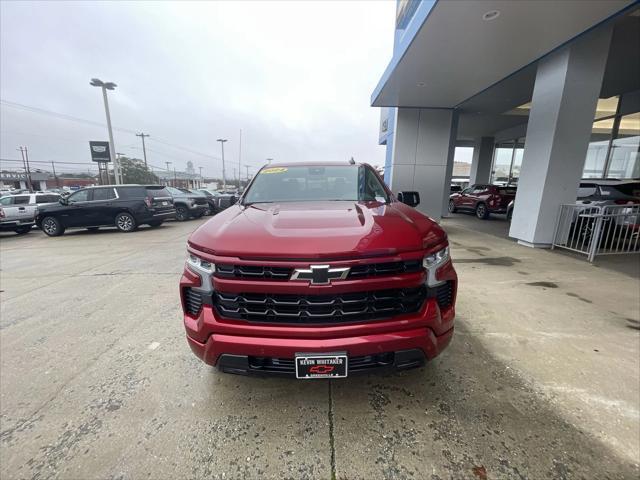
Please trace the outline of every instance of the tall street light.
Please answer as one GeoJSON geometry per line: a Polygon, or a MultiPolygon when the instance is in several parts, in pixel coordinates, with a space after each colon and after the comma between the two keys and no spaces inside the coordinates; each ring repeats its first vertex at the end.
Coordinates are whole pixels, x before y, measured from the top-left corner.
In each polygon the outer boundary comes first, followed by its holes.
{"type": "Polygon", "coordinates": [[[223,176],[223,191],[226,192],[226,172],[225,168],[224,151],[224,143],[228,141],[225,139],[220,138],[216,140],[221,143],[222,158],[223,176]]]}
{"type": "Polygon", "coordinates": [[[101,88],[102,90],[105,110],[109,137],[110,157],[114,167],[115,184],[121,184],[122,180],[119,165],[115,156],[115,147],[114,143],[109,109],[107,95],[107,90],[114,90],[117,85],[112,82],[104,82],[96,78],[90,80],[90,85],[101,88]]]}

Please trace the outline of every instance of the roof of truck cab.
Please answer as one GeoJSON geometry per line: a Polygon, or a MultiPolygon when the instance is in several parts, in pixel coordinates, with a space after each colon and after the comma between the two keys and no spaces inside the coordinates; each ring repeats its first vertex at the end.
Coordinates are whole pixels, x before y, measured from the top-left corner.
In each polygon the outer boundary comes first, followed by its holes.
{"type": "Polygon", "coordinates": [[[338,162],[334,161],[311,161],[307,162],[286,162],[272,163],[264,166],[263,168],[270,168],[293,167],[299,166],[316,167],[339,166],[361,166],[369,164],[357,162],[353,163],[349,161],[338,162]]]}

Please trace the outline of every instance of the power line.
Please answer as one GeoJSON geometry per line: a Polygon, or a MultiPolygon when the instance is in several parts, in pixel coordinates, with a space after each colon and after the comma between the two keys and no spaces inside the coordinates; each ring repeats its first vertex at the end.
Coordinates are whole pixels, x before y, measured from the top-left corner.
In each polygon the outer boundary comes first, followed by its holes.
{"type": "MultiPolygon", "coordinates": [[[[71,115],[66,114],[24,104],[7,100],[0,99],[0,104],[4,105],[8,107],[51,116],[61,119],[106,128],[106,124],[71,115]]],[[[160,138],[154,136],[148,138],[153,142],[159,143],[164,145],[196,155],[220,161],[223,159],[218,156],[204,153],[191,148],[172,143],[160,138]]],[[[129,129],[117,127],[113,127],[114,130],[139,136],[137,132],[129,129]]],[[[39,135],[37,134],[27,134],[30,135],[39,135]]]]}

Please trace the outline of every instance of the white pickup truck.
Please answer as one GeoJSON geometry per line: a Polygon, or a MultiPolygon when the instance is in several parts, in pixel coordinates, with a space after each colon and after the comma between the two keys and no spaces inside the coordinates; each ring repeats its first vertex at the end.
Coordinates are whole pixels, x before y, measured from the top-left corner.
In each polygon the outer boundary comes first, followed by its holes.
{"type": "Polygon", "coordinates": [[[59,202],[60,195],[55,193],[40,192],[36,193],[32,193],[2,196],[0,199],[0,231],[13,231],[19,234],[24,234],[29,232],[34,225],[39,205],[59,202]]]}

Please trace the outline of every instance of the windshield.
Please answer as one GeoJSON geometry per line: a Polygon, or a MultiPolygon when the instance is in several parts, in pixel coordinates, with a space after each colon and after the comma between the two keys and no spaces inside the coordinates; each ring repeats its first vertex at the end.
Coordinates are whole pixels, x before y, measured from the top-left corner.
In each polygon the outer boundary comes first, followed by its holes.
{"type": "Polygon", "coordinates": [[[388,202],[388,195],[378,178],[370,169],[363,166],[348,165],[338,166],[295,166],[266,168],[260,171],[244,197],[243,204],[282,202],[313,201],[371,201],[388,202]]]}

